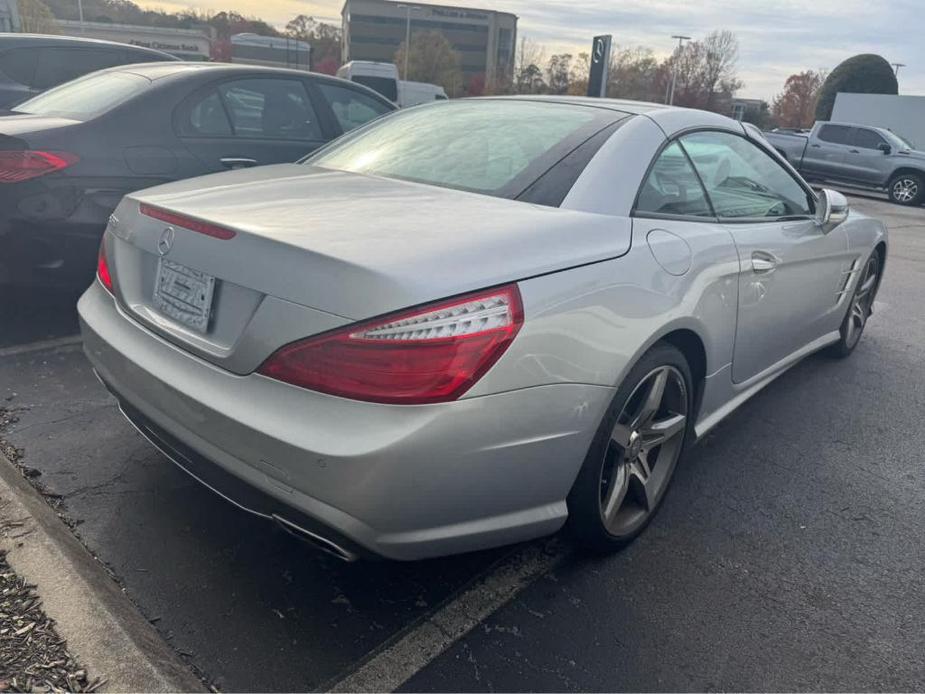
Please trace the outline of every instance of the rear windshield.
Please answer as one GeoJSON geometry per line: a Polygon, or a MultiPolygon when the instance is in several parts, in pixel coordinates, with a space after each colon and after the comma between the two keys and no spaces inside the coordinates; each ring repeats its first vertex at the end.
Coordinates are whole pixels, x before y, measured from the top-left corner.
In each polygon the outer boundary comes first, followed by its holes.
{"type": "Polygon", "coordinates": [[[601,109],[562,104],[507,100],[473,100],[442,102],[395,113],[326,148],[303,162],[326,168],[407,180],[504,197],[515,197],[563,157],[593,134],[617,118],[618,114],[601,109]]]}
{"type": "Polygon", "coordinates": [[[109,110],[147,87],[151,82],[145,78],[135,74],[120,72],[104,72],[90,75],[67,83],[43,93],[16,106],[14,111],[28,114],[63,117],[84,120],[109,110]]]}

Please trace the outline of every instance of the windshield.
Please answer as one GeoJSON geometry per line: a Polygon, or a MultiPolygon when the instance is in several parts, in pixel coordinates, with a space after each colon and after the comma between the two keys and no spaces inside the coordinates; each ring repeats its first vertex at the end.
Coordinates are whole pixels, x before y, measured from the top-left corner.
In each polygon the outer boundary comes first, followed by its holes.
{"type": "Polygon", "coordinates": [[[304,163],[327,168],[408,180],[504,197],[514,197],[571,150],[603,126],[601,119],[616,120],[616,114],[598,109],[559,104],[508,100],[474,100],[441,102],[396,113],[307,159],[304,163]]]}
{"type": "Polygon", "coordinates": [[[147,79],[135,74],[120,72],[103,72],[94,74],[72,81],[43,93],[16,106],[15,112],[37,115],[54,116],[83,120],[109,110],[147,87],[151,82],[147,79]]]}
{"type": "Polygon", "coordinates": [[[915,144],[896,133],[891,131],[886,131],[885,133],[888,139],[891,140],[891,144],[895,147],[903,149],[916,149],[915,144]]]}

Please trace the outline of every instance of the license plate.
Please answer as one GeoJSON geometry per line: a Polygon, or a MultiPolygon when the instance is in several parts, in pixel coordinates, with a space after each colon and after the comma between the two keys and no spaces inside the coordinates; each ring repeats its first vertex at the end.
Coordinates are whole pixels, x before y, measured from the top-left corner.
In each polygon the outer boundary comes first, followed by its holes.
{"type": "Polygon", "coordinates": [[[175,320],[200,332],[206,333],[208,327],[215,284],[214,277],[171,261],[161,258],[158,265],[154,294],[154,305],[162,313],[175,320]]]}

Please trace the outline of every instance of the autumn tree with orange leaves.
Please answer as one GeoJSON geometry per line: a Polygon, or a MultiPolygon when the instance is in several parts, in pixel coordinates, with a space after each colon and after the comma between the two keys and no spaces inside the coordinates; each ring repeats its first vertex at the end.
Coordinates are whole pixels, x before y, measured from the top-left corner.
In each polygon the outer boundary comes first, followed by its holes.
{"type": "Polygon", "coordinates": [[[825,80],[825,75],[818,71],[810,70],[791,75],[786,81],[783,92],[776,96],[773,102],[772,109],[773,116],[780,127],[797,128],[806,128],[811,127],[815,119],[815,106],[819,90],[825,80]]]}

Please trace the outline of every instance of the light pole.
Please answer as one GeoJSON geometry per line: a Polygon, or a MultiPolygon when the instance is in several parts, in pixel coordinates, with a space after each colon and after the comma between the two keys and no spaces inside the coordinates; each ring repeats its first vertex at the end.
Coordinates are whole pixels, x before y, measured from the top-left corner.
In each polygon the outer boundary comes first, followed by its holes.
{"type": "Polygon", "coordinates": [[[406,9],[406,33],[404,59],[403,76],[403,80],[407,82],[408,74],[408,70],[410,47],[410,45],[411,11],[420,11],[422,7],[405,4],[398,4],[397,9],[406,9]]]}
{"type": "Polygon", "coordinates": [[[899,63],[891,63],[891,64],[894,68],[894,76],[898,77],[899,68],[907,66],[905,64],[899,63]]]}
{"type": "Polygon", "coordinates": [[[77,0],[78,5],[79,21],[81,29],[81,32],[84,32],[84,17],[82,4],[82,0],[77,0]]]}
{"type": "Polygon", "coordinates": [[[683,41],[690,40],[691,36],[673,35],[672,39],[678,39],[678,47],[676,57],[673,66],[669,97],[667,102],[670,106],[673,104],[675,90],[677,71],[677,61],[680,57],[683,46],[683,41]]]}

